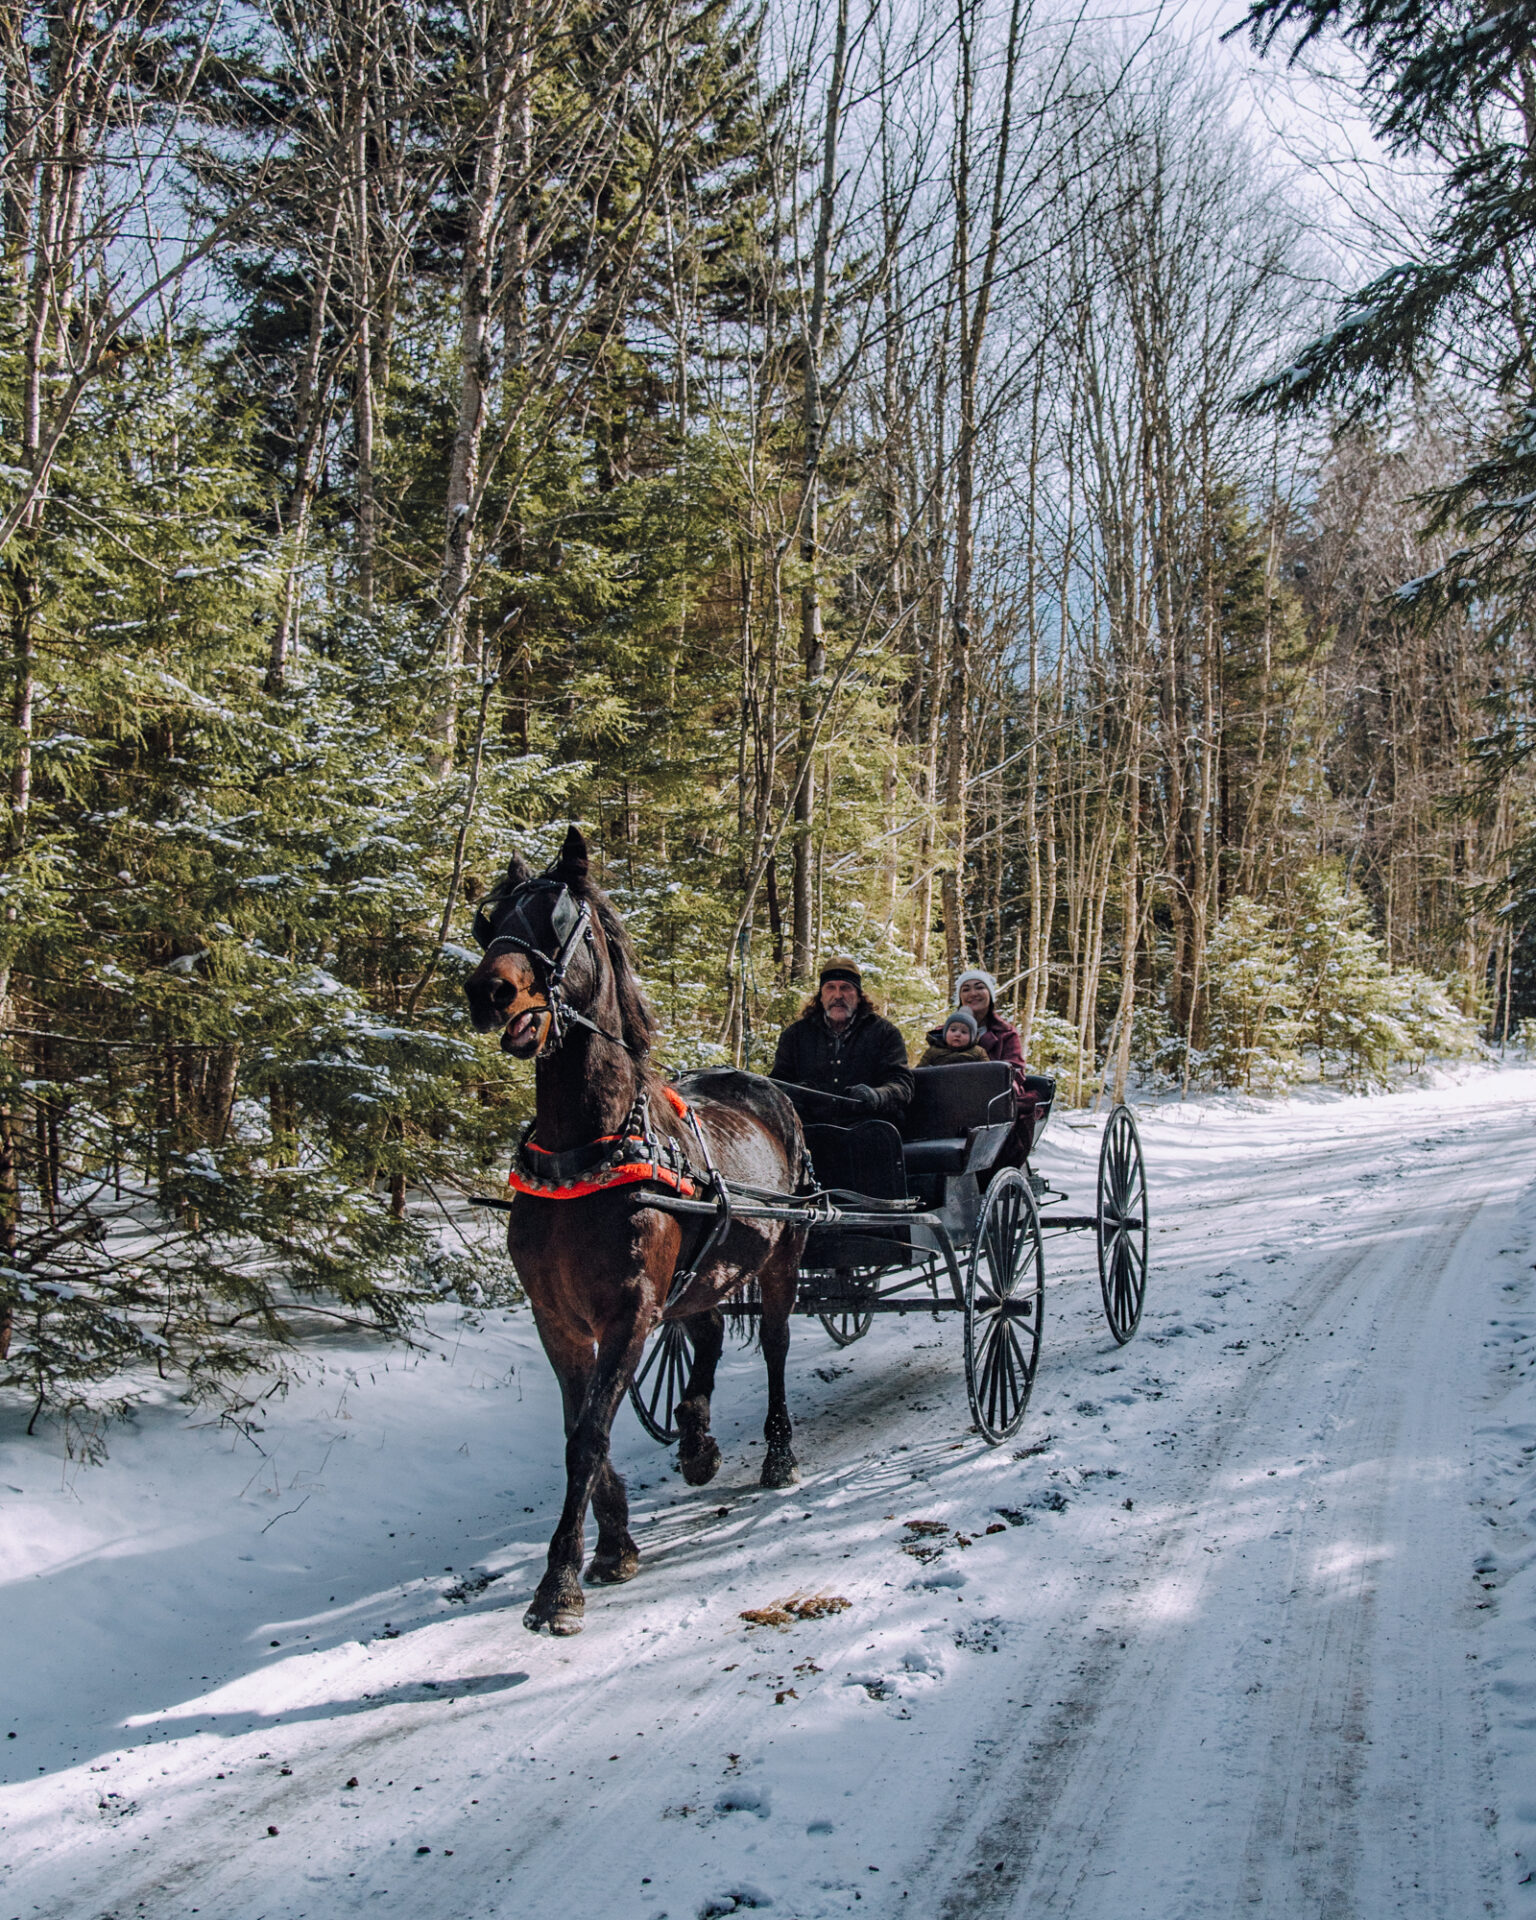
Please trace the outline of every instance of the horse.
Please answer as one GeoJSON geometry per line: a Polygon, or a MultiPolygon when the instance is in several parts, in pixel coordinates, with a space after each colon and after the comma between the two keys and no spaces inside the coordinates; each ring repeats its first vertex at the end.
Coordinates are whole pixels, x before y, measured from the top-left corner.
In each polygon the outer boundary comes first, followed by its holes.
{"type": "Polygon", "coordinates": [[[804,1184],[809,1168],[800,1123],[788,1100],[768,1080],[730,1068],[693,1071],[669,1088],[648,1062],[654,1028],[626,933],[607,898],[590,880],[588,844],[573,824],[555,861],[538,876],[517,856],[476,912],[473,930],[483,956],[464,983],[472,1020],[480,1033],[502,1028],[501,1051],[535,1063],[536,1110],[514,1162],[507,1243],[564,1400],[566,1495],[543,1575],[522,1623],[532,1631],[567,1635],[581,1630],[585,1605],[581,1579],[587,1506],[593,1506],[599,1536],[586,1578],[612,1585],[639,1571],[640,1553],[629,1532],[626,1490],[609,1454],[611,1425],[651,1331],[661,1319],[682,1320],[692,1349],[689,1377],[676,1413],[683,1475],[691,1485],[705,1485],[720,1467],[720,1448],[710,1433],[710,1401],[725,1331],[720,1305],[756,1282],[769,1391],[761,1485],[781,1489],[797,1480],[784,1373],[805,1228],[773,1221],[681,1218],[653,1204],[664,1193],[724,1198],[723,1181],[788,1192],[804,1184]]]}

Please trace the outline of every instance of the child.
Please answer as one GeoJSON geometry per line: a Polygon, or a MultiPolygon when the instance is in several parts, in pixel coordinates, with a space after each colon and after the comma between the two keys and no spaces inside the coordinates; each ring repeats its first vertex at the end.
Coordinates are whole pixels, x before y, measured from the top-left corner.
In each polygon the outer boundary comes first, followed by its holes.
{"type": "Polygon", "coordinates": [[[977,1024],[974,1014],[963,1006],[950,1011],[941,1027],[930,1030],[927,1036],[928,1045],[917,1065],[924,1067],[952,1064],[958,1062],[985,1062],[987,1055],[977,1041],[977,1024]]]}

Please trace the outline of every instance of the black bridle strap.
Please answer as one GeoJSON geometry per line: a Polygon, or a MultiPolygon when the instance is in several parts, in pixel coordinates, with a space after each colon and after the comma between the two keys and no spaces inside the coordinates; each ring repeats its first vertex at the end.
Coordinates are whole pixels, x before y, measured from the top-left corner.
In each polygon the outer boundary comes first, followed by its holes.
{"type": "MultiPolygon", "coordinates": [[[[590,927],[591,909],[589,901],[578,900],[576,921],[555,955],[551,956],[527,938],[516,934],[496,934],[487,943],[483,952],[488,960],[499,949],[520,952],[546,969],[545,995],[556,1032],[556,1045],[567,1023],[578,1024],[636,1058],[640,1055],[635,1047],[565,1002],[561,988],[577,943],[583,938],[595,950],[590,927]]],[[[518,896],[514,894],[512,904],[517,904],[518,896]]]]}
{"type": "Polygon", "coordinates": [[[579,911],[577,922],[555,956],[551,957],[529,939],[515,934],[498,934],[487,943],[484,952],[488,959],[500,948],[519,952],[536,961],[547,970],[550,987],[558,987],[562,982],[576,942],[585,933],[590,942],[589,910],[584,902],[579,911]]]}
{"type": "Polygon", "coordinates": [[[640,1057],[637,1049],[619,1036],[613,1034],[579,1010],[566,1006],[563,1010],[563,1017],[568,1022],[580,1025],[636,1058],[640,1057]]]}

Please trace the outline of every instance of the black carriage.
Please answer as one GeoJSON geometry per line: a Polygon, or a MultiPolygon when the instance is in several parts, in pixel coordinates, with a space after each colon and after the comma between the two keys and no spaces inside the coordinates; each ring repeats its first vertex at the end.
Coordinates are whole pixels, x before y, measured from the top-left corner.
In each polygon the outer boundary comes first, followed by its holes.
{"type": "MultiPolygon", "coordinates": [[[[816,1189],[806,1195],[731,1194],[736,1214],[795,1219],[811,1225],[801,1265],[797,1311],[816,1316],[840,1347],[862,1338],[878,1313],[953,1312],[963,1315],[965,1375],[975,1427],[994,1445],[1017,1433],[1025,1415],[1040,1356],[1045,1288],[1044,1239],[1055,1231],[1093,1230],[1105,1316],[1116,1342],[1128,1342],[1139,1325],[1146,1287],[1148,1236],[1145,1171],[1138,1130],[1129,1109],[1118,1105],[1110,1114],[1101,1146],[1095,1212],[1074,1214],[1028,1162],[1054,1102],[1055,1081],[1042,1075],[1029,1078],[1030,1105],[1016,1101],[1009,1066],[979,1061],[916,1070],[914,1097],[900,1126],[863,1116],[853,1103],[808,1089],[783,1085],[801,1113],[816,1189]],[[1005,1164],[1017,1129],[1024,1143],[1023,1166],[1005,1164]]],[[[665,1444],[677,1438],[673,1412],[689,1370],[688,1340],[681,1322],[664,1321],[650,1343],[629,1393],[646,1431],[665,1444]]],[[[715,1213],[708,1203],[669,1202],[676,1212],[715,1213]]]]}

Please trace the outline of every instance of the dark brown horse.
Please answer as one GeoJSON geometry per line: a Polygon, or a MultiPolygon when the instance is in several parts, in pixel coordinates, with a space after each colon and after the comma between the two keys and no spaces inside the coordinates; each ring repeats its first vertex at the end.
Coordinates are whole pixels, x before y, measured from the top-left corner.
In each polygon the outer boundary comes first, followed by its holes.
{"type": "Polygon", "coordinates": [[[541,1341],[562,1386],[566,1440],[567,1495],[543,1576],[523,1623],[533,1631],[579,1632],[585,1605],[580,1576],[588,1502],[597,1516],[598,1539],[588,1578],[620,1583],[639,1570],[624,1486],[608,1457],[611,1425],[651,1330],[663,1316],[684,1321],[692,1349],[690,1376],[676,1412],[684,1477],[701,1486],[717,1472],[721,1451],[709,1431],[710,1400],[724,1336],[720,1305],[754,1279],[761,1293],[761,1339],[770,1381],[762,1485],[778,1488],[796,1479],[784,1378],[803,1229],[770,1222],[735,1221],[679,1292],[673,1279],[697,1258],[710,1221],[682,1220],[652,1204],[663,1190],[709,1192],[712,1166],[722,1177],[780,1191],[794,1190],[806,1163],[800,1125],[787,1100],[764,1079],[727,1069],[685,1075],[672,1096],[646,1061],[653,1028],[624,932],[605,897],[590,882],[587,843],[573,826],[554,865],[537,877],[517,857],[475,917],[483,958],[465,984],[473,1019],[480,1032],[503,1027],[502,1050],[537,1063],[534,1132],[519,1151],[508,1231],[510,1255],[527,1292],[541,1341]],[[635,1181],[636,1164],[650,1161],[656,1177],[635,1181]]]}

